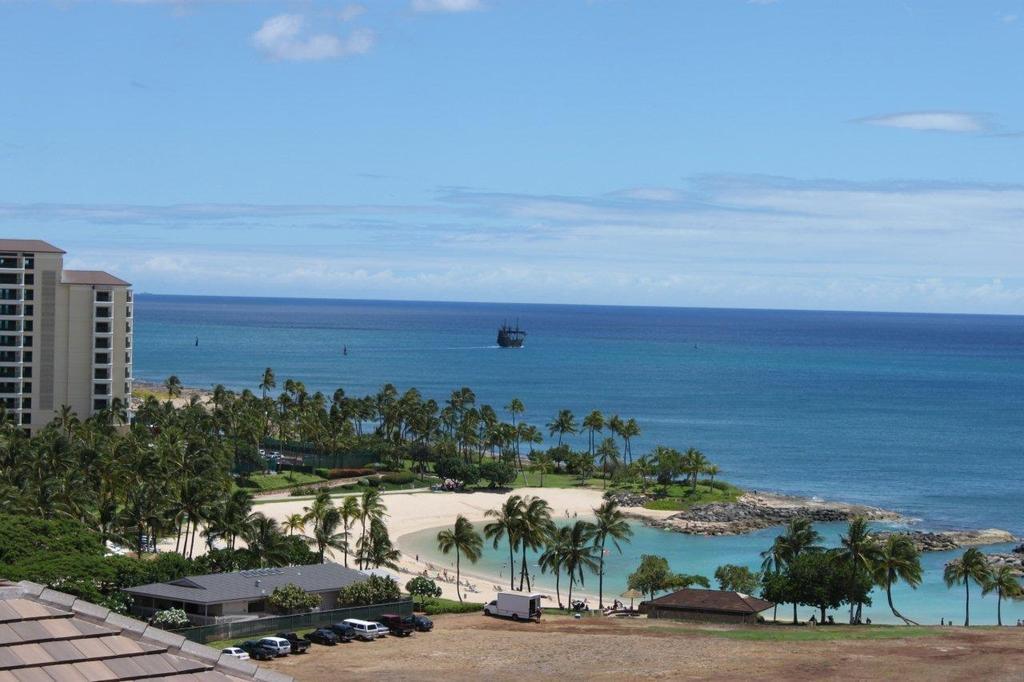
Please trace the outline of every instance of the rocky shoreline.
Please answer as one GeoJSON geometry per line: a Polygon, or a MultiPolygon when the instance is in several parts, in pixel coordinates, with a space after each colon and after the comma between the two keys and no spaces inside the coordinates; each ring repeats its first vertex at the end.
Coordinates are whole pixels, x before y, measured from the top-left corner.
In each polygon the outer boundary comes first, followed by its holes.
{"type": "MultiPolygon", "coordinates": [[[[707,536],[738,535],[785,524],[796,518],[806,518],[819,523],[848,521],[858,516],[875,521],[904,521],[899,513],[872,506],[835,502],[753,491],[745,493],[735,502],[696,505],[684,511],[660,511],[643,508],[649,498],[635,494],[611,495],[622,505],[624,513],[650,526],[681,533],[707,536]]],[[[1010,532],[997,529],[971,531],[944,531],[940,532],[908,531],[921,551],[945,551],[971,546],[979,546],[1012,542],[1016,539],[1010,532]]],[[[1009,562],[1017,561],[1024,572],[1024,548],[1020,554],[1007,555],[1009,562]]],[[[884,537],[890,533],[878,533],[879,537],[884,537]]]]}

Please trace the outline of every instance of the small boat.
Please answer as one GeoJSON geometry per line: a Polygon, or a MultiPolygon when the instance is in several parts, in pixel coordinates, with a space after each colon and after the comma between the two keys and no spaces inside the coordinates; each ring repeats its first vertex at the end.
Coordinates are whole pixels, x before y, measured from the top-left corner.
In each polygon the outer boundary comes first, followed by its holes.
{"type": "Polygon", "coordinates": [[[525,340],[526,331],[519,329],[518,320],[514,328],[505,323],[498,329],[497,342],[498,346],[502,348],[521,348],[525,340]]]}

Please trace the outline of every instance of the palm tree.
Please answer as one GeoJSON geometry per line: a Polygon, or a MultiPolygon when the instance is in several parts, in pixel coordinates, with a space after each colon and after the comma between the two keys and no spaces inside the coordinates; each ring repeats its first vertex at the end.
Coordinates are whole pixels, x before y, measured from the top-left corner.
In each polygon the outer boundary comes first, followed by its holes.
{"type": "Polygon", "coordinates": [[[456,555],[456,590],[459,601],[463,602],[461,579],[461,558],[463,554],[471,563],[475,563],[481,555],[483,540],[479,533],[474,529],[473,524],[461,514],[457,517],[453,528],[440,531],[437,536],[438,548],[442,553],[448,555],[454,548],[456,555]]]}
{"type": "Polygon", "coordinates": [[[710,463],[702,452],[694,448],[689,448],[682,459],[681,464],[682,471],[688,475],[691,485],[691,491],[695,494],[699,475],[702,473],[710,466],[710,463]]]}
{"type": "MultiPolygon", "coordinates": [[[[863,517],[858,516],[851,520],[848,526],[847,534],[841,537],[841,545],[836,556],[851,567],[852,576],[854,583],[863,574],[872,574],[874,564],[880,553],[879,543],[871,536],[869,525],[863,517]]],[[[851,600],[849,618],[850,625],[860,620],[862,605],[851,600]]]]}
{"type": "Polygon", "coordinates": [[[597,445],[595,435],[603,430],[605,423],[604,415],[599,410],[594,410],[582,420],[582,426],[589,431],[589,452],[592,458],[595,454],[596,446],[597,445]]]}
{"type": "Polygon", "coordinates": [[[545,452],[538,452],[533,457],[533,468],[540,473],[540,487],[544,488],[544,475],[554,471],[554,462],[551,456],[545,452]]]}
{"type": "Polygon", "coordinates": [[[638,424],[634,418],[630,418],[622,424],[618,432],[624,441],[624,453],[626,457],[626,461],[632,463],[632,458],[631,443],[632,439],[641,435],[641,431],[638,424]]]}
{"type": "Polygon", "coordinates": [[[296,531],[305,531],[305,516],[302,514],[296,513],[287,517],[283,523],[283,528],[287,530],[289,535],[291,535],[296,531]]]}
{"type": "Polygon", "coordinates": [[[885,588],[889,606],[893,614],[909,625],[918,624],[904,616],[893,606],[891,586],[901,580],[914,589],[922,582],[922,570],[919,551],[911,538],[907,534],[895,533],[888,536],[879,549],[873,561],[873,576],[875,583],[885,588]]]}
{"type": "Polygon", "coordinates": [[[525,580],[528,589],[532,589],[527,564],[527,552],[531,550],[535,551],[541,548],[549,536],[554,525],[551,518],[551,509],[547,501],[535,496],[527,496],[522,501],[522,507],[517,535],[522,554],[519,589],[521,591],[525,580]]]}
{"type": "Polygon", "coordinates": [[[654,470],[650,458],[646,456],[642,456],[630,465],[634,475],[638,478],[642,489],[642,493],[646,494],[648,479],[654,470]]]}
{"type": "Polygon", "coordinates": [[[558,445],[562,444],[563,436],[567,434],[574,435],[579,431],[572,411],[567,409],[561,409],[554,419],[546,425],[550,436],[558,435],[558,445]]]}
{"type": "MultiPolygon", "coordinates": [[[[359,500],[354,496],[345,496],[344,500],[338,510],[339,517],[342,522],[346,538],[348,538],[352,523],[360,517],[360,513],[359,500]]],[[[344,566],[348,567],[347,559],[348,557],[348,544],[343,548],[344,562],[344,566]]]]}
{"type": "Polygon", "coordinates": [[[276,520],[257,512],[252,521],[243,534],[243,538],[252,554],[257,557],[260,566],[280,566],[287,562],[287,555],[282,542],[283,536],[280,531],[276,520]]]}
{"type": "Polygon", "coordinates": [[[966,550],[961,558],[952,561],[946,565],[943,576],[948,588],[961,583],[965,586],[965,619],[964,626],[969,628],[969,612],[970,584],[971,580],[983,586],[990,578],[991,571],[986,558],[977,548],[972,547],[966,550]]]}
{"type": "Polygon", "coordinates": [[[525,406],[519,398],[513,398],[505,408],[512,416],[512,435],[517,463],[518,468],[523,477],[525,485],[529,485],[526,477],[526,473],[523,464],[520,449],[520,443],[522,439],[522,433],[521,424],[517,424],[517,416],[525,412],[525,406]]]}
{"type": "Polygon", "coordinates": [[[172,375],[163,383],[167,391],[169,398],[175,398],[180,396],[182,392],[182,384],[179,378],[175,375],[172,375]]]}
{"type": "Polygon", "coordinates": [[[572,591],[577,579],[582,587],[584,584],[584,569],[595,571],[599,568],[599,561],[594,555],[595,548],[592,542],[595,531],[594,524],[578,519],[573,525],[569,527],[569,532],[561,561],[570,579],[568,599],[570,609],[572,605],[572,591]]]}
{"type": "MultiPolygon", "coordinates": [[[[810,520],[805,518],[790,519],[783,534],[776,539],[780,544],[779,553],[783,565],[790,566],[801,554],[811,551],[821,551],[821,547],[816,544],[822,540],[821,536],[813,527],[810,520]]],[[[793,624],[798,623],[797,610],[798,604],[794,602],[793,607],[793,624]]]]}
{"type": "MultiPolygon", "coordinates": [[[[363,492],[360,503],[359,518],[361,525],[361,534],[359,542],[362,544],[366,543],[367,526],[374,520],[382,521],[386,514],[386,508],[379,492],[375,489],[369,489],[363,492]]],[[[364,569],[364,562],[362,558],[359,558],[359,568],[364,569]]]]}
{"type": "Polygon", "coordinates": [[[710,465],[705,469],[705,473],[709,474],[709,487],[713,488],[714,480],[715,476],[720,475],[720,468],[716,465],[710,465]]]}
{"type": "Polygon", "coordinates": [[[556,597],[559,608],[563,607],[560,596],[560,575],[563,564],[563,559],[566,555],[571,533],[571,529],[567,526],[563,526],[554,529],[546,541],[544,552],[540,555],[538,562],[542,572],[552,571],[556,578],[556,597]]]}
{"type": "Polygon", "coordinates": [[[997,625],[1002,627],[1001,614],[1001,603],[1004,598],[1020,599],[1024,592],[1015,571],[1009,564],[1003,564],[990,571],[989,579],[983,584],[982,594],[987,594],[993,591],[997,592],[997,625]]]}
{"type": "Polygon", "coordinates": [[[484,532],[485,537],[493,541],[493,547],[497,549],[502,538],[507,538],[509,547],[509,556],[510,590],[514,590],[514,579],[515,575],[514,566],[514,552],[519,543],[518,536],[524,510],[523,499],[518,495],[510,495],[498,509],[488,510],[485,515],[495,520],[485,525],[484,532]]]}
{"type": "Polygon", "coordinates": [[[607,500],[594,510],[596,520],[594,534],[595,545],[599,552],[599,609],[603,609],[603,582],[605,549],[606,541],[610,538],[617,551],[621,552],[620,541],[627,542],[632,535],[632,531],[623,514],[614,500],[607,500]]]}
{"type": "Polygon", "coordinates": [[[607,484],[609,467],[615,468],[619,466],[621,462],[619,450],[613,438],[607,436],[597,448],[596,453],[601,464],[603,476],[603,488],[607,488],[607,484]]]}
{"type": "Polygon", "coordinates": [[[262,392],[262,396],[265,400],[268,392],[276,387],[276,380],[273,368],[267,367],[264,371],[261,382],[259,383],[258,387],[262,392]]]}

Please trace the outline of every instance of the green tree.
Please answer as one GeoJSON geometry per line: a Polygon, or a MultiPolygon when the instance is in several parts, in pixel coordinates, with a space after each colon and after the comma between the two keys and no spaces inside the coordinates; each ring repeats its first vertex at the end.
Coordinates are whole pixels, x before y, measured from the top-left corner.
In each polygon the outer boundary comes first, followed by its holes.
{"type": "Polygon", "coordinates": [[[993,592],[997,592],[997,625],[1002,627],[1001,612],[1001,604],[1004,598],[1020,599],[1024,594],[1023,590],[1016,572],[1010,565],[1003,564],[991,570],[987,580],[983,584],[982,593],[987,594],[993,592]]]}
{"type": "Polygon", "coordinates": [[[535,496],[528,496],[523,498],[517,537],[522,553],[519,590],[523,589],[524,579],[528,590],[532,588],[527,563],[527,552],[539,550],[544,544],[551,532],[553,525],[550,505],[544,500],[535,496]]]}
{"type": "Polygon", "coordinates": [[[276,381],[274,372],[272,368],[268,367],[264,371],[262,378],[258,386],[262,393],[262,397],[266,400],[268,392],[276,387],[276,381]]]}
{"type": "Polygon", "coordinates": [[[878,556],[874,559],[873,574],[875,583],[885,588],[889,607],[894,615],[909,625],[917,623],[907,618],[895,608],[892,598],[892,585],[902,580],[913,589],[920,585],[922,578],[922,570],[919,552],[911,537],[905,534],[895,533],[888,536],[880,548],[878,556]]]}
{"type": "Polygon", "coordinates": [[[454,550],[456,554],[456,589],[458,598],[462,603],[461,566],[461,559],[464,555],[471,563],[475,563],[480,558],[483,540],[479,533],[475,530],[473,524],[461,514],[457,516],[453,528],[440,531],[437,536],[438,548],[445,556],[454,550]]]}
{"type": "Polygon", "coordinates": [[[553,572],[556,579],[556,597],[559,608],[563,608],[560,595],[560,576],[564,559],[567,555],[572,530],[567,526],[553,528],[545,542],[544,549],[538,560],[542,573],[553,572]]]}
{"type": "Polygon", "coordinates": [[[596,439],[596,434],[601,432],[605,425],[605,420],[603,415],[599,410],[594,410],[585,416],[582,422],[583,428],[587,429],[589,434],[588,443],[588,452],[592,459],[595,457],[597,444],[596,439]]]}
{"type": "MultiPolygon", "coordinates": [[[[849,522],[847,532],[842,536],[838,556],[840,560],[850,565],[852,583],[856,584],[861,576],[871,576],[874,570],[874,566],[880,557],[881,549],[879,544],[871,535],[869,526],[865,518],[858,516],[849,522]]],[[[851,599],[850,603],[849,622],[852,624],[861,620],[862,604],[851,599]]]]}
{"type": "Polygon", "coordinates": [[[570,607],[572,606],[572,594],[574,586],[578,580],[581,587],[585,585],[584,578],[584,570],[595,571],[599,568],[599,562],[595,554],[595,548],[592,543],[596,531],[594,524],[577,519],[569,528],[569,532],[561,561],[570,581],[569,585],[568,600],[570,607]]]}
{"type": "MultiPolygon", "coordinates": [[[[769,552],[762,555],[775,572],[786,570],[805,552],[821,551],[821,547],[817,544],[822,540],[821,536],[813,527],[810,520],[805,518],[790,519],[782,535],[778,536],[769,552]]],[[[798,623],[797,609],[798,603],[793,601],[793,624],[798,623]]]]}
{"type": "Polygon", "coordinates": [[[170,398],[175,398],[180,397],[183,388],[182,383],[176,375],[171,375],[164,383],[165,388],[170,398]]]}
{"type": "Polygon", "coordinates": [[[441,597],[442,593],[442,589],[432,580],[423,576],[418,576],[408,581],[405,587],[406,591],[415,598],[419,597],[421,606],[425,604],[427,600],[441,597]]]}
{"type": "Polygon", "coordinates": [[[670,569],[667,559],[657,555],[641,555],[641,560],[637,569],[628,578],[628,587],[649,595],[652,601],[656,593],[664,591],[687,588],[693,585],[699,585],[705,588],[710,587],[710,583],[705,576],[673,573],[670,569]]]}
{"type": "Polygon", "coordinates": [[[681,469],[689,478],[691,485],[691,491],[695,494],[699,475],[705,472],[710,465],[710,463],[702,452],[694,448],[689,448],[682,458],[681,463],[681,469]]]}
{"type": "Polygon", "coordinates": [[[266,601],[273,611],[282,614],[290,614],[308,612],[320,605],[320,595],[308,593],[293,582],[276,587],[266,601]]]}
{"type": "Polygon", "coordinates": [[[366,580],[351,584],[339,590],[337,601],[339,607],[365,606],[370,605],[397,602],[401,597],[400,587],[392,577],[372,575],[366,580]]]}
{"type": "Polygon", "coordinates": [[[970,584],[972,580],[982,587],[990,580],[990,568],[986,558],[977,548],[971,547],[965,551],[961,558],[954,560],[947,564],[944,570],[944,580],[949,588],[962,583],[965,588],[965,619],[964,626],[969,627],[970,584]]]}
{"type": "Polygon", "coordinates": [[[621,458],[619,450],[613,438],[607,437],[601,442],[596,451],[597,458],[601,465],[603,482],[602,487],[606,489],[610,470],[617,469],[621,463],[621,458]]]}
{"type": "Polygon", "coordinates": [[[616,550],[621,554],[620,542],[629,542],[633,532],[615,500],[607,500],[595,509],[594,538],[595,546],[598,551],[599,603],[599,609],[603,609],[603,584],[606,543],[610,539],[616,550]]]}
{"type": "Polygon", "coordinates": [[[827,609],[834,609],[849,601],[871,604],[869,594],[873,583],[868,574],[861,573],[855,574],[852,564],[840,558],[836,551],[805,551],[795,558],[787,567],[787,576],[789,583],[789,591],[788,601],[814,607],[820,610],[820,620],[825,621],[827,609]]]}
{"type": "Polygon", "coordinates": [[[751,571],[749,567],[732,564],[725,564],[716,568],[714,575],[720,590],[733,591],[745,594],[752,594],[757,590],[761,580],[761,574],[751,571]]]}
{"type": "Polygon", "coordinates": [[[558,435],[558,445],[562,445],[563,436],[568,435],[573,435],[579,432],[575,417],[570,409],[561,409],[554,419],[546,425],[550,436],[558,435]]]}

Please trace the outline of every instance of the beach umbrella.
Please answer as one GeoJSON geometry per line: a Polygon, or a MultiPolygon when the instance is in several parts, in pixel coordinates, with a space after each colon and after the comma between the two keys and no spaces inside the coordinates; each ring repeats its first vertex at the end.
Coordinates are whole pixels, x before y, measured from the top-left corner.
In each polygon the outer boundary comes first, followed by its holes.
{"type": "Polygon", "coordinates": [[[630,610],[633,611],[633,600],[637,598],[643,598],[643,593],[635,589],[630,589],[620,595],[621,597],[630,599],[630,610]]]}

